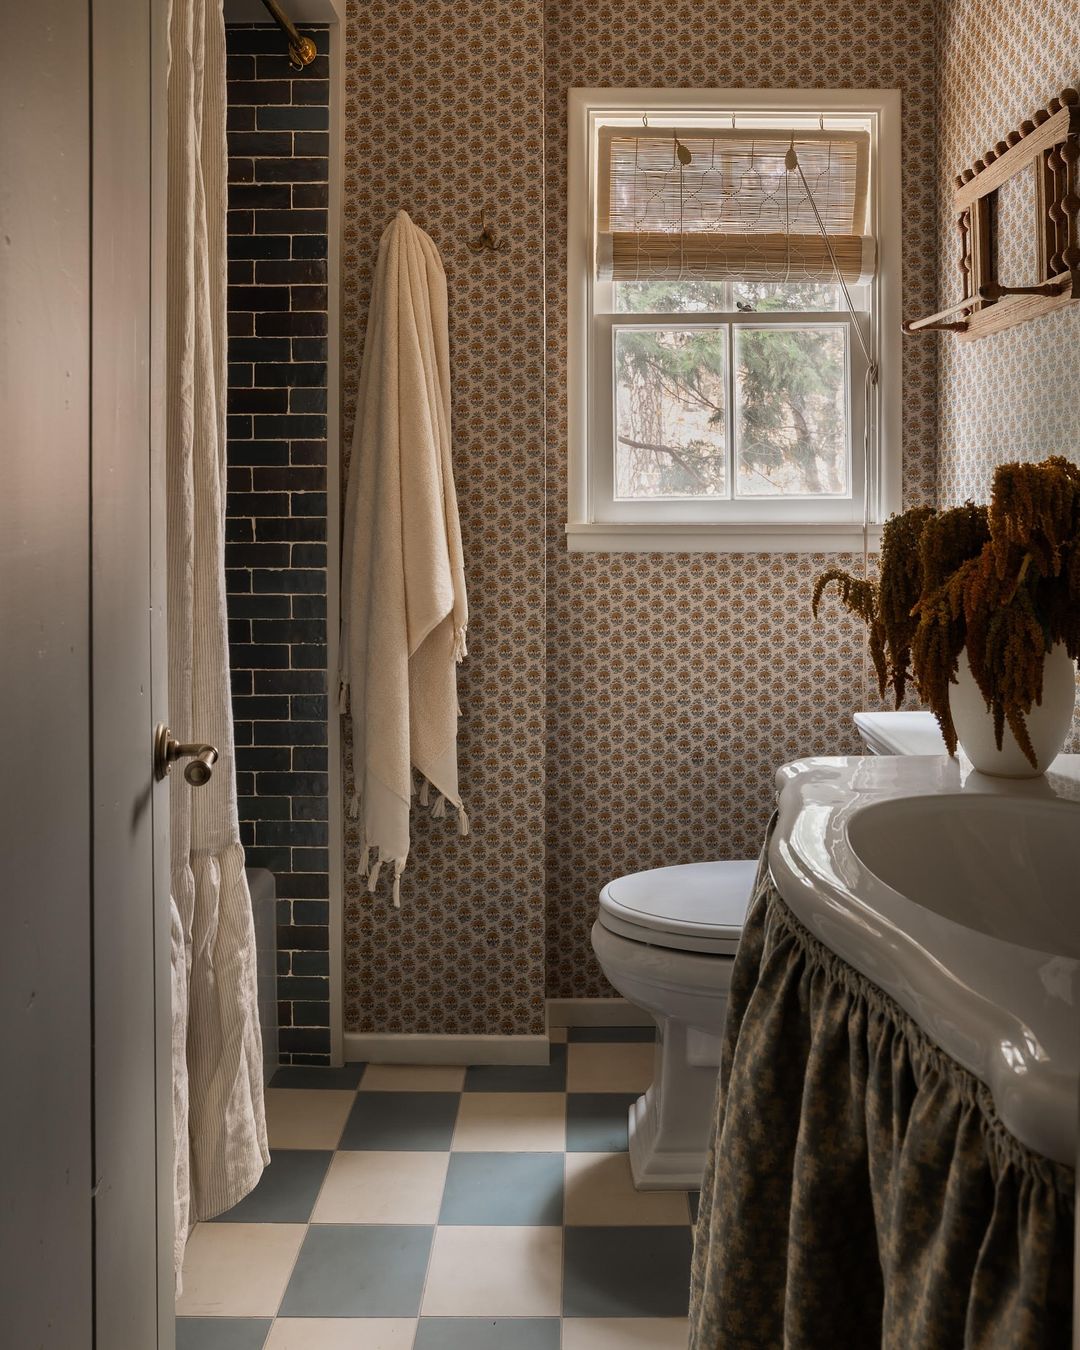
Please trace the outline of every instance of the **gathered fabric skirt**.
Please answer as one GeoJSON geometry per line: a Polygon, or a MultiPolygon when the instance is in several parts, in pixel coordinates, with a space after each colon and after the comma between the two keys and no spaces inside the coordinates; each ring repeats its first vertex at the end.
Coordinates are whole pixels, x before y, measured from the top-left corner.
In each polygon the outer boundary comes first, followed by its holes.
{"type": "Polygon", "coordinates": [[[690,1350],[770,1350],[775,1347],[869,1350],[1031,1350],[1071,1345],[1074,1172],[1026,1149],[1001,1125],[989,1089],[939,1049],[898,1005],[809,934],[774,888],[763,860],[734,969],[717,1099],[715,1130],[703,1184],[693,1261],[690,1350]]]}

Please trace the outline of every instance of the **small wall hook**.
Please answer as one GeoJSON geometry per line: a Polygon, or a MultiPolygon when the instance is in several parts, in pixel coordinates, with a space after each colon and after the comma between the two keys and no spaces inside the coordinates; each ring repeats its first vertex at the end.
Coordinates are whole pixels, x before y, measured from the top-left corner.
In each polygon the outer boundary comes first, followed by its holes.
{"type": "Polygon", "coordinates": [[[496,253],[506,252],[509,248],[509,242],[504,239],[500,240],[496,233],[486,224],[486,212],[482,209],[480,213],[481,232],[475,239],[466,241],[468,249],[475,253],[487,252],[496,253]]]}

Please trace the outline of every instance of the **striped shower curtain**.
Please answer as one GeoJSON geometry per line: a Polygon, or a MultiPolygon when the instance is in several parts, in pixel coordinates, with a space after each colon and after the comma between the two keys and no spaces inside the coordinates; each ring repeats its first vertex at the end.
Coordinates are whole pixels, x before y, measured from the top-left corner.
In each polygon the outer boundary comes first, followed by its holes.
{"type": "Polygon", "coordinates": [[[174,737],[216,745],[221,757],[208,784],[193,789],[177,771],[170,778],[176,1271],[179,1275],[190,1226],[232,1207],[255,1186],[267,1161],[253,922],[238,826],[225,597],[224,544],[226,353],[226,133],[225,41],[222,0],[172,0],[169,20],[167,288],[167,474],[168,666],[170,722],[174,737]]]}

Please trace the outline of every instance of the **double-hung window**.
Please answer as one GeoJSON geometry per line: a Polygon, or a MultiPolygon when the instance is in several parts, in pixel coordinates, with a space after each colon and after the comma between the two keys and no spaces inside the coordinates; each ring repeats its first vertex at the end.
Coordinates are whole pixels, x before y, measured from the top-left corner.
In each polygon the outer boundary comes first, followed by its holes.
{"type": "Polygon", "coordinates": [[[569,545],[577,549],[828,549],[875,545],[875,525],[899,505],[899,266],[898,95],[885,91],[812,91],[570,90],[569,112],[568,275],[569,545]]]}

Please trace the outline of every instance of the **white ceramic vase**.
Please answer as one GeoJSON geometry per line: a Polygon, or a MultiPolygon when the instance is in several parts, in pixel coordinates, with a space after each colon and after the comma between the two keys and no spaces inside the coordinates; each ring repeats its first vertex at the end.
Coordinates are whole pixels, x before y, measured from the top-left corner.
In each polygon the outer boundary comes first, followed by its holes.
{"type": "Polygon", "coordinates": [[[961,654],[956,683],[950,687],[950,709],[960,745],[976,769],[988,775],[1011,778],[1029,778],[1041,775],[1060,752],[1069,733],[1076,697],[1076,666],[1060,643],[1047,654],[1044,665],[1042,703],[1032,708],[1026,719],[1029,734],[1039,766],[1033,769],[1006,723],[1000,751],[995,742],[993,718],[972,675],[966,651],[961,654]]]}

